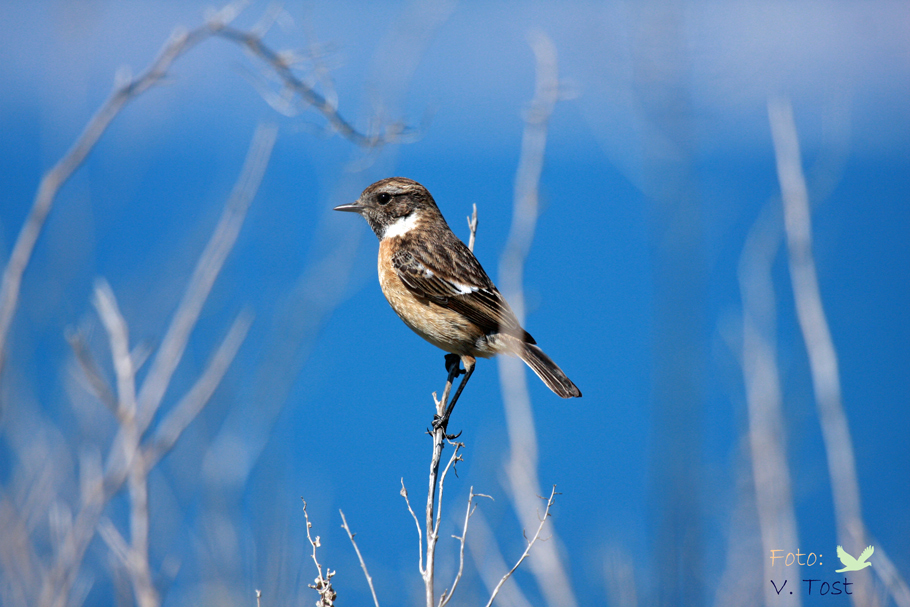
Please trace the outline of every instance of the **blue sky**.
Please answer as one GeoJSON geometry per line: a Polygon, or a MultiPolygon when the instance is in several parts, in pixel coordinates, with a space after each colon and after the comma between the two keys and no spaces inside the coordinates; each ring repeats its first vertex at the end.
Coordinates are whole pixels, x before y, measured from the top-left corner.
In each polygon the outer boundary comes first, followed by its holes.
{"type": "MultiPolygon", "coordinates": [[[[738,349],[742,309],[736,272],[746,236],[764,208],[781,204],[766,103],[773,95],[791,98],[813,210],[813,252],[839,364],[867,528],[906,577],[910,572],[909,348],[910,260],[910,15],[904,2],[557,3],[475,2],[285,4],[287,16],[265,38],[275,48],[300,48],[318,41],[338,95],[340,112],[361,129],[376,115],[424,127],[415,142],[385,147],[370,163],[350,142],[322,133],[323,120],[311,111],[281,117],[251,84],[261,65],[225,41],[211,39],[176,62],[167,81],[141,96],[117,117],[86,163],[61,190],[24,279],[22,297],[8,343],[2,404],[10,413],[0,420],[0,480],[9,488],[20,461],[12,435],[31,418],[56,426],[72,453],[110,439],[114,421],[82,388],[63,331],[81,327],[112,378],[103,332],[91,303],[95,278],[110,281],[136,344],[157,345],[243,162],[255,125],[274,121],[280,132],[266,175],[238,240],[201,316],[164,405],[166,411],[192,383],[239,310],[250,309],[256,319],[222,387],[152,478],[153,568],[181,562],[165,597],[173,605],[195,596],[207,566],[231,576],[238,592],[271,585],[312,600],[298,497],[305,496],[341,591],[361,602],[369,596],[336,515],[341,507],[356,531],[383,604],[412,604],[420,599],[410,519],[397,492],[402,477],[414,496],[425,486],[433,392],[444,384],[443,354],[413,335],[388,308],[375,281],[376,240],[362,219],[330,211],[386,175],[404,175],[427,185],[456,234],[468,238],[464,218],[476,202],[481,220],[475,252],[494,280],[511,221],[513,188],[525,113],[534,90],[534,65],[527,34],[543,30],[556,44],[563,93],[550,121],[541,189],[542,210],[525,270],[528,330],[585,393],[581,400],[561,401],[528,374],[539,442],[541,491],[557,484],[556,530],[580,605],[608,603],[604,564],[615,553],[632,564],[641,604],[650,604],[671,584],[659,574],[660,520],[674,504],[662,501],[654,382],[663,336],[655,319],[668,304],[655,270],[663,254],[661,231],[678,219],[659,211],[685,185],[700,219],[690,227],[699,257],[686,261],[699,280],[683,298],[697,307],[694,317],[672,317],[695,334],[689,350],[660,353],[698,368],[697,430],[689,473],[697,480],[703,561],[699,603],[712,604],[731,576],[761,578],[761,547],[745,548],[756,528],[748,503],[748,427],[738,349]],[[216,514],[231,523],[235,552],[214,557],[206,551],[216,514]],[[739,549],[748,562],[730,564],[739,549]]],[[[97,2],[4,3],[0,10],[0,252],[5,263],[43,172],[60,158],[111,90],[118,69],[146,67],[176,25],[197,26],[207,6],[201,3],[97,2]]],[[[783,246],[773,265],[786,442],[802,551],[834,553],[836,538],[825,454],[783,246]]],[[[468,446],[448,502],[452,529],[469,487],[497,498],[482,506],[507,556],[520,553],[523,539],[502,479],[508,446],[496,363],[481,360],[452,421],[468,446]]],[[[103,570],[105,545],[96,540],[85,569],[99,568],[87,604],[111,604],[112,584],[103,570]]],[[[254,3],[236,22],[250,28],[266,8],[254,3]]],[[[120,497],[109,506],[113,522],[125,526],[125,503],[120,497]]],[[[535,604],[543,604],[528,573],[518,579],[535,604]]],[[[485,594],[473,573],[464,599],[485,594]]]]}

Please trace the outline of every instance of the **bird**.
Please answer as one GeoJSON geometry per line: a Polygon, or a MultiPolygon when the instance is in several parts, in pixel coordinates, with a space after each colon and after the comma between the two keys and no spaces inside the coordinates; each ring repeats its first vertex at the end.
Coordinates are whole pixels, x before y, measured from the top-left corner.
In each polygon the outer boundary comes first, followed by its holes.
{"type": "Polygon", "coordinates": [[[844,567],[835,572],[858,571],[872,564],[866,560],[874,553],[874,547],[870,545],[865,548],[858,559],[856,559],[842,548],[839,544],[837,547],[837,555],[844,567]]]}
{"type": "MultiPolygon", "coordinates": [[[[553,392],[562,398],[581,397],[581,391],[541,349],[531,335],[522,327],[513,311],[469,248],[452,232],[429,191],[417,181],[401,177],[390,177],[376,182],[366,188],[355,202],[338,206],[333,210],[357,213],[364,217],[379,240],[378,271],[381,289],[388,302],[404,323],[425,340],[446,352],[460,358],[465,376],[454,395],[445,419],[474,370],[476,358],[489,358],[499,354],[513,355],[524,361],[553,392]]],[[[447,356],[447,369],[452,361],[447,356]]]]}

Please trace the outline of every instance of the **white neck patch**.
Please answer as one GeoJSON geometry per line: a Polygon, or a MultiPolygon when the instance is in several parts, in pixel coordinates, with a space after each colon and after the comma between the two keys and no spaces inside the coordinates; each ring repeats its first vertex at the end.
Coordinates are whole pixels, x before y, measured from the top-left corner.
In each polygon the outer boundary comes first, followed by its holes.
{"type": "Polygon", "coordinates": [[[384,239],[402,236],[415,227],[418,220],[417,213],[411,213],[410,215],[398,218],[397,220],[386,228],[382,238],[384,239]]]}

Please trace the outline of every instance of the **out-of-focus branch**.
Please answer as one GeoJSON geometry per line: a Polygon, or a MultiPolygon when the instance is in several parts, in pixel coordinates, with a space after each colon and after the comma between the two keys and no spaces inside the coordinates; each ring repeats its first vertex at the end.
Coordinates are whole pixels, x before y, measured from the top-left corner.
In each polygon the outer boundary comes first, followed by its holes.
{"type": "MultiPolygon", "coordinates": [[[[155,607],[161,602],[153,583],[149,559],[149,535],[148,474],[164,454],[171,449],[182,432],[206,404],[232,361],[249,327],[249,316],[241,313],[200,378],[160,425],[154,437],[143,446],[142,437],[152,417],[142,418],[135,389],[135,362],[129,348],[128,329],[109,284],[99,280],[95,290],[95,306],[108,335],[117,384],[116,402],[113,407],[119,426],[103,472],[83,480],[80,507],[43,582],[39,604],[63,607],[67,602],[86,549],[97,530],[104,507],[127,481],[130,500],[130,536],[125,559],[121,558],[132,584],[137,603],[142,607],[155,607]]],[[[185,310],[187,299],[200,308],[237,236],[248,206],[258,187],[276,137],[274,127],[260,127],[253,137],[244,169],[224,212],[223,216],[197,266],[197,270],[187,289],[182,312],[179,308],[168,334],[174,334],[177,325],[183,341],[180,353],[198,317],[198,308],[193,315],[185,310]]],[[[162,396],[171,380],[171,370],[167,373],[148,374],[143,387],[151,381],[164,382],[154,390],[162,396]]],[[[126,541],[106,528],[105,540],[118,555],[126,541]]],[[[106,386],[95,390],[101,395],[113,393],[106,386]]],[[[95,365],[82,361],[82,366],[92,372],[95,365]]],[[[104,382],[96,372],[93,382],[104,382]]]]}
{"type": "Polygon", "coordinates": [[[241,173],[215,230],[199,260],[184,294],[152,363],[138,396],[138,424],[140,432],[144,432],[156,413],[172,375],[181,359],[191,331],[195,325],[204,303],[222,267],[238,236],[250,204],[259,187],[270,157],[277,135],[277,128],[273,125],[260,125],[253,138],[241,173]]]}
{"type": "Polygon", "coordinates": [[[408,133],[404,125],[388,125],[385,131],[372,134],[363,134],[339,114],[334,104],[298,78],[291,69],[293,56],[275,51],[263,43],[260,35],[255,32],[240,30],[226,25],[212,33],[215,35],[242,45],[254,55],[268,64],[281,79],[285,87],[301,98],[306,105],[314,108],[329,122],[337,133],[361,147],[372,148],[400,138],[408,133]]]}
{"type": "Polygon", "coordinates": [[[116,84],[114,91],[92,118],[67,153],[43,177],[29,213],[18,236],[0,283],[0,371],[3,365],[6,339],[17,307],[23,274],[29,263],[33,251],[58,192],[87,157],[112,121],[128,103],[165,78],[174,61],[206,39],[216,36],[239,44],[264,61],[280,78],[286,87],[321,114],[339,134],[361,147],[374,148],[407,135],[409,130],[401,125],[395,125],[368,135],[361,133],[338,113],[336,106],[297,77],[291,69],[291,55],[273,50],[262,42],[262,37],[266,32],[262,27],[247,32],[234,28],[230,24],[242,8],[243,2],[234,2],[213,13],[202,26],[189,30],[177,29],[149,67],[137,77],[116,84]]]}
{"type": "MultiPolygon", "coordinates": [[[[5,341],[17,306],[22,277],[56,196],[60,188],[83,162],[114,118],[126,104],[163,78],[174,61],[209,35],[209,25],[187,32],[176,30],[149,68],[137,78],[118,84],[115,90],[89,122],[82,133],[65,155],[42,179],[31,209],[25,223],[18,236],[0,286],[0,368],[2,368],[5,341]]],[[[221,14],[225,18],[229,16],[226,8],[221,14]]]]}
{"type": "MultiPolygon", "coordinates": [[[[530,42],[536,59],[536,84],[534,97],[526,113],[520,160],[516,176],[512,224],[505,250],[500,260],[498,285],[520,321],[524,322],[523,266],[534,235],[538,213],[538,192],[546,145],[548,121],[559,95],[558,69],[556,48],[551,39],[541,32],[531,34],[530,42]]],[[[537,508],[527,497],[538,495],[540,483],[537,473],[538,457],[535,423],[531,409],[524,367],[517,359],[501,356],[498,360],[511,451],[507,471],[513,505],[524,528],[531,528],[536,522],[537,508]]],[[[549,605],[572,607],[577,604],[569,579],[557,552],[557,540],[546,544],[531,557],[530,566],[549,605]]]]}
{"type": "Polygon", "coordinates": [[[84,338],[78,331],[68,331],[66,337],[85,376],[92,392],[99,401],[110,409],[113,414],[117,415],[117,398],[103,378],[96,362],[90,351],[84,338]]]}
{"type": "Polygon", "coordinates": [[[110,287],[106,281],[100,280],[95,286],[95,305],[100,318],[108,333],[113,363],[117,384],[117,405],[116,414],[118,419],[133,424],[136,411],[136,400],[134,367],[129,349],[128,332],[127,324],[120,311],[113,293],[110,287]]]}
{"type": "Polygon", "coordinates": [[[354,538],[354,534],[350,530],[343,512],[339,510],[343,522],[342,526],[347,533],[358,557],[362,569],[369,586],[371,592],[375,607],[379,607],[378,599],[373,585],[372,578],[368,572],[365,562],[354,538]]]}
{"type": "MultiPolygon", "coordinates": [[[[104,281],[99,281],[95,289],[95,305],[102,322],[108,332],[113,363],[117,380],[117,418],[120,428],[123,467],[127,470],[127,476],[130,499],[130,543],[124,563],[132,584],[137,604],[141,607],[158,607],[159,597],[153,585],[148,548],[149,517],[147,476],[149,469],[148,463],[139,451],[141,436],[136,413],[135,372],[129,348],[127,324],[120,311],[110,286],[104,281]]],[[[115,536],[108,529],[108,544],[116,547],[120,545],[115,536]]]]}
{"type": "MultiPolygon", "coordinates": [[[[773,262],[780,245],[781,230],[779,213],[775,214],[768,208],[760,217],[748,235],[739,263],[739,279],[743,310],[742,364],[749,421],[749,438],[755,496],[764,555],[781,546],[798,546],[797,526],[786,454],[780,383],[776,358],[776,326],[775,297],[771,272],[773,262]]],[[[766,606],[783,602],[797,607],[802,603],[798,592],[781,599],[768,584],[763,584],[766,606]]],[[[764,581],[773,577],[771,560],[763,557],[764,581]]],[[[793,577],[799,578],[799,564],[793,564],[793,577]]]]}
{"type": "Polygon", "coordinates": [[[227,334],[203,373],[191,388],[157,428],[148,448],[147,458],[153,467],[162,456],[172,448],[183,432],[196,417],[214,393],[244,340],[253,319],[250,312],[246,311],[238,315],[227,334]]]}
{"type": "Polygon", "coordinates": [[[847,546],[864,543],[858,485],[855,474],[855,460],[847,421],[842,406],[837,358],[822,304],[811,246],[811,222],[806,185],[802,172],[799,144],[789,101],[775,100],[769,103],[769,113],[782,195],[791,279],[798,318],[808,354],[814,390],[828,458],[838,526],[838,535],[841,540],[850,540],[847,546]]]}
{"type": "MultiPolygon", "coordinates": [[[[776,157],[777,169],[782,194],[790,273],[798,320],[807,350],[816,404],[826,452],[832,489],[838,540],[848,551],[858,551],[867,545],[868,535],[862,518],[859,487],[856,472],[854,453],[847,419],[843,407],[837,356],[823,307],[812,250],[811,229],[811,215],[798,138],[790,102],[783,99],[772,99],[768,106],[769,116],[776,157]]],[[[869,584],[856,584],[852,599],[854,606],[879,606],[879,598],[869,584]]],[[[896,576],[888,579],[888,588],[895,600],[905,600],[908,595],[906,584],[897,575],[896,569],[889,562],[884,569],[892,571],[896,576]]],[[[869,572],[857,572],[861,577],[869,572]]],[[[877,551],[876,558],[882,560],[877,551]]]]}

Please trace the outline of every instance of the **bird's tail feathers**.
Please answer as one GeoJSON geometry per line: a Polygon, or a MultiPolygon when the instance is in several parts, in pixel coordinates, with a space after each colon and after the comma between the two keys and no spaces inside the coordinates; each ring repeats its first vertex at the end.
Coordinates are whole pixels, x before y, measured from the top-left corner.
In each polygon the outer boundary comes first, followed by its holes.
{"type": "Polygon", "coordinates": [[[582,397],[581,392],[577,387],[554,362],[537,345],[515,340],[515,346],[514,351],[554,393],[563,398],[582,397]]]}

